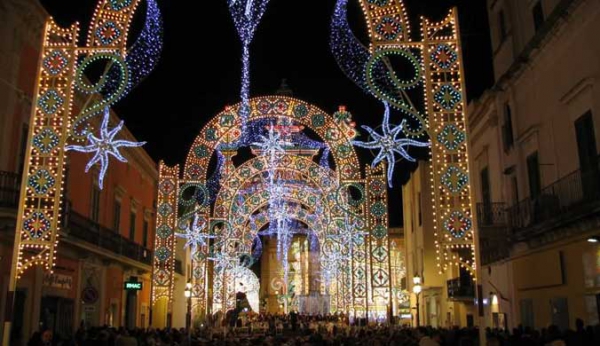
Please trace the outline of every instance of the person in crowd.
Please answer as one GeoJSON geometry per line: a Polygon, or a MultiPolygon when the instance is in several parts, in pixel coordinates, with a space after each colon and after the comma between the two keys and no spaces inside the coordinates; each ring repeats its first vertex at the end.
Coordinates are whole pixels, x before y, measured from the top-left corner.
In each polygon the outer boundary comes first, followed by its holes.
{"type": "MultiPolygon", "coordinates": [[[[338,314],[332,314],[311,316],[294,313],[295,317],[291,315],[261,314],[249,314],[246,322],[252,324],[251,328],[228,327],[232,316],[215,315],[192,330],[190,343],[187,337],[187,330],[171,328],[161,329],[137,329],[129,330],[122,328],[81,326],[72,336],[62,336],[49,330],[34,333],[26,346],[228,346],[232,345],[349,346],[479,346],[479,334],[477,328],[443,328],[421,327],[415,329],[405,326],[383,324],[338,314]],[[227,320],[223,327],[218,319],[219,316],[227,320]]],[[[511,331],[486,328],[488,346],[577,346],[600,345],[600,325],[586,327],[583,320],[577,318],[574,330],[562,330],[556,326],[552,325],[540,330],[519,326],[511,331]]]]}

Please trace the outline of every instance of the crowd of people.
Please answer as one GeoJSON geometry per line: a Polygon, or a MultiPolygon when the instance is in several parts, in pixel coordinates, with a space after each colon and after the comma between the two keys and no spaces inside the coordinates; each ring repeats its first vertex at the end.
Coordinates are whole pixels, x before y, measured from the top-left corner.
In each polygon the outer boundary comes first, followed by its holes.
{"type": "MultiPolygon", "coordinates": [[[[306,316],[291,314],[286,316],[264,315],[255,316],[241,326],[203,324],[188,334],[185,329],[143,329],[127,330],[123,328],[99,327],[87,329],[81,328],[71,338],[62,338],[52,335],[49,331],[34,334],[27,346],[144,346],[261,345],[304,346],[308,345],[327,346],[352,346],[357,345],[382,346],[386,345],[395,346],[436,346],[440,345],[457,346],[479,346],[478,330],[473,328],[461,328],[439,329],[426,327],[414,328],[384,325],[371,325],[367,326],[353,325],[338,316],[306,316]],[[251,329],[250,324],[266,323],[266,328],[251,329]]],[[[577,319],[575,330],[560,330],[555,325],[538,331],[527,328],[518,327],[511,331],[487,329],[487,341],[489,346],[577,346],[600,345],[600,325],[584,327],[583,321],[577,319]]]]}

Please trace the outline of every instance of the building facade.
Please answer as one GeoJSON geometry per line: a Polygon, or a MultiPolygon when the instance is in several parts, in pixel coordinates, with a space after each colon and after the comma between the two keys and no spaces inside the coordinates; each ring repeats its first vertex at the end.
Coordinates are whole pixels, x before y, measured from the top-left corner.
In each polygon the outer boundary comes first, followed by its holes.
{"type": "Polygon", "coordinates": [[[600,306],[600,248],[597,242],[600,235],[600,170],[598,158],[600,121],[600,89],[597,84],[600,71],[600,42],[596,38],[600,25],[600,2],[591,0],[488,0],[495,78],[495,86],[471,104],[468,111],[471,178],[477,205],[477,225],[481,242],[481,267],[485,314],[489,326],[504,328],[522,326],[540,328],[553,324],[563,329],[575,327],[575,320],[580,317],[586,324],[597,325],[600,306]]]}
{"type": "MultiPolygon", "coordinates": [[[[70,334],[81,325],[88,326],[105,325],[135,327],[147,327],[150,322],[151,267],[153,255],[156,188],[158,176],[156,164],[142,148],[133,148],[123,152],[129,163],[112,160],[101,191],[98,185],[98,171],[93,169],[86,175],[84,168],[91,156],[87,154],[69,152],[64,198],[65,202],[56,266],[53,274],[45,273],[43,268],[35,267],[28,270],[19,281],[15,299],[12,336],[16,346],[40,328],[52,330],[62,335],[70,334]],[[133,283],[132,290],[125,290],[126,282],[133,283]]],[[[10,273],[22,169],[25,156],[29,123],[43,27],[48,14],[36,0],[8,0],[0,2],[0,78],[0,305],[5,307],[8,279],[10,273]]],[[[125,127],[120,134],[123,139],[136,141],[125,127]]],[[[119,120],[113,112],[109,127],[115,126],[119,120]]],[[[86,100],[76,100],[74,106],[75,111],[86,100]]],[[[0,310],[0,319],[4,320],[5,308],[0,310]]],[[[0,329],[0,334],[9,332],[0,329]]]]}
{"type": "Polygon", "coordinates": [[[430,164],[425,161],[420,161],[418,167],[411,175],[409,180],[403,187],[404,245],[406,256],[407,289],[410,299],[413,326],[420,325],[426,325],[435,327],[472,326],[476,324],[476,310],[474,305],[475,293],[475,287],[471,274],[464,268],[450,270],[444,273],[439,272],[436,258],[435,233],[432,216],[434,211],[431,201],[431,183],[430,164]],[[414,277],[420,278],[422,290],[418,295],[414,293],[414,277]]]}

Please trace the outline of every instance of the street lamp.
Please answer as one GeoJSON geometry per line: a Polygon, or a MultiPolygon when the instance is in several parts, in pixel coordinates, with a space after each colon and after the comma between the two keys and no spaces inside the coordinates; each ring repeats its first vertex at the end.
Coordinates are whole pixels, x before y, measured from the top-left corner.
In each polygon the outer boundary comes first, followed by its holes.
{"type": "Polygon", "coordinates": [[[186,288],[184,292],[184,295],[187,299],[187,306],[186,323],[186,327],[188,335],[188,345],[191,345],[191,323],[192,315],[191,317],[192,309],[192,285],[191,281],[186,283],[186,288]]]}
{"type": "Polygon", "coordinates": [[[421,278],[417,275],[416,274],[413,278],[413,285],[412,290],[416,297],[416,326],[419,327],[419,294],[421,293],[422,289],[421,282],[421,278]]]}

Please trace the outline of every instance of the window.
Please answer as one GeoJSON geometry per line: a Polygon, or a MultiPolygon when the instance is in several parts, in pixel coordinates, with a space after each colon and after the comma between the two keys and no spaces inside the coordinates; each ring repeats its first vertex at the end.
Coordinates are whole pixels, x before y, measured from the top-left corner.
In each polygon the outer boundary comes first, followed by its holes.
{"type": "Polygon", "coordinates": [[[129,239],[133,241],[135,240],[135,236],[136,220],[136,213],[132,211],[130,214],[130,220],[129,235],[129,239]]]}
{"type": "Polygon", "coordinates": [[[461,267],[459,267],[459,278],[460,286],[463,287],[469,287],[474,285],[473,282],[472,274],[465,268],[461,267]]]}
{"type": "Polygon", "coordinates": [[[597,198],[597,194],[600,178],[598,163],[597,159],[598,155],[594,130],[594,125],[592,117],[592,113],[589,111],[575,121],[576,137],[581,175],[581,187],[583,191],[584,198],[594,200],[597,198]]]}
{"type": "Polygon", "coordinates": [[[491,193],[489,177],[489,171],[487,167],[482,169],[480,173],[481,188],[481,192],[483,207],[483,218],[482,223],[487,224],[492,221],[492,214],[491,193]]]}
{"type": "Polygon", "coordinates": [[[143,224],[143,234],[142,243],[143,247],[148,248],[148,230],[149,224],[148,220],[144,219],[143,224]]]}
{"type": "Polygon", "coordinates": [[[506,21],[505,14],[503,10],[500,10],[498,14],[499,32],[500,43],[501,42],[503,42],[506,38],[508,33],[507,32],[506,21]]]}
{"type": "Polygon", "coordinates": [[[503,113],[504,123],[502,129],[503,134],[503,138],[504,150],[507,151],[513,147],[514,143],[514,139],[512,121],[512,113],[511,108],[508,102],[504,106],[504,115],[503,113]]]}
{"type": "Polygon", "coordinates": [[[551,310],[552,324],[559,327],[562,330],[567,330],[569,327],[569,320],[568,302],[567,298],[563,297],[556,297],[550,300],[551,310]]]}
{"type": "Polygon", "coordinates": [[[91,199],[91,207],[90,216],[91,220],[92,220],[97,223],[99,220],[100,198],[100,191],[99,187],[94,184],[93,185],[91,199]]]}
{"type": "Polygon", "coordinates": [[[545,20],[544,15],[543,7],[542,4],[542,0],[538,0],[532,9],[532,14],[533,18],[534,28],[536,32],[543,26],[545,20]]]}
{"type": "Polygon", "coordinates": [[[530,196],[531,199],[534,199],[538,197],[541,191],[541,181],[539,169],[539,164],[538,153],[536,152],[527,157],[527,164],[529,184],[530,196]]]}
{"type": "Polygon", "coordinates": [[[467,327],[469,328],[473,328],[474,326],[474,318],[473,314],[468,314],[466,315],[467,323],[467,327]]]}
{"type": "Polygon", "coordinates": [[[598,154],[597,152],[592,113],[589,111],[575,121],[576,137],[577,140],[580,168],[583,172],[587,172],[593,169],[597,169],[597,158],[598,154]]]}
{"type": "Polygon", "coordinates": [[[114,205],[113,225],[112,229],[118,233],[120,233],[121,212],[121,202],[117,200],[114,205]]]}
{"type": "Polygon", "coordinates": [[[487,205],[491,205],[491,193],[489,175],[489,170],[487,166],[486,168],[482,169],[480,173],[481,184],[482,202],[487,205]]]}
{"type": "Polygon", "coordinates": [[[521,323],[523,327],[527,327],[534,328],[534,320],[533,303],[532,299],[523,299],[520,301],[521,323]]]}
{"type": "Polygon", "coordinates": [[[512,175],[510,182],[511,180],[512,199],[513,203],[515,203],[515,204],[519,202],[518,180],[517,179],[517,175],[512,175]]]}

